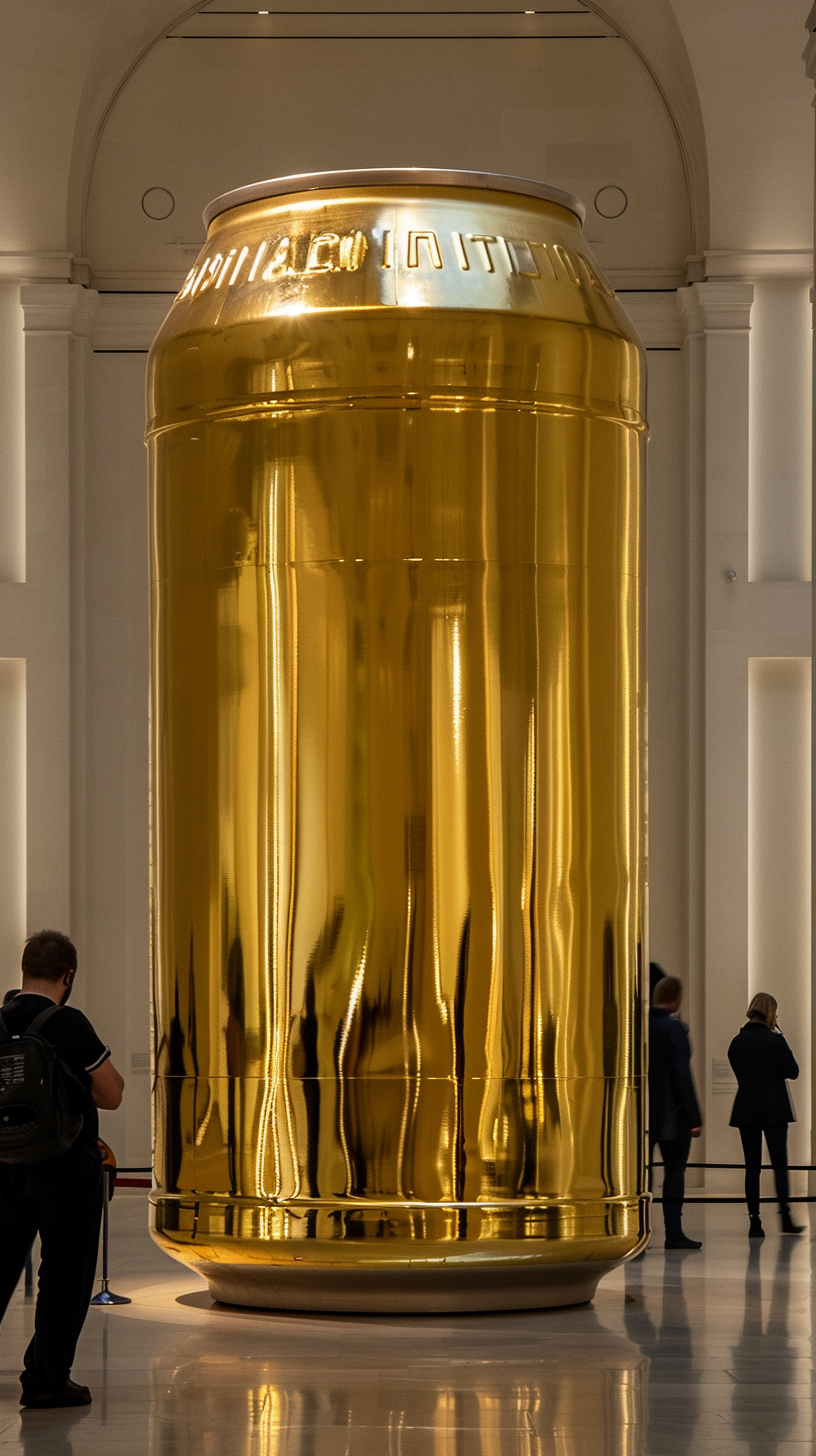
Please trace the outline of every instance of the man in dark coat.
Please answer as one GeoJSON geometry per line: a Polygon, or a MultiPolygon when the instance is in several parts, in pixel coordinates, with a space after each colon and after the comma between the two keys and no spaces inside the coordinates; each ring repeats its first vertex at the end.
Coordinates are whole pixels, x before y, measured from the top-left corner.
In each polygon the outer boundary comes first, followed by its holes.
{"type": "Polygon", "coordinates": [[[686,1236],[682,1229],[682,1212],[685,1189],[685,1174],[692,1138],[700,1135],[702,1120],[690,1066],[691,1048],[687,1026],[679,1019],[683,988],[680,979],[665,975],[657,984],[653,992],[649,1031],[650,1164],[653,1158],[655,1143],[659,1146],[664,1164],[663,1207],[666,1249],[699,1249],[703,1244],[686,1236]]]}

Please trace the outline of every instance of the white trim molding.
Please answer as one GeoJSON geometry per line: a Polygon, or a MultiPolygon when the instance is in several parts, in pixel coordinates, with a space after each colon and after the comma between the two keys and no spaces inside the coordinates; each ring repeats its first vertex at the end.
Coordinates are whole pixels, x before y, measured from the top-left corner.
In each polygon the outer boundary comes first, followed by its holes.
{"type": "Polygon", "coordinates": [[[789,280],[794,279],[813,279],[814,266],[812,250],[799,249],[779,250],[708,250],[703,254],[705,275],[708,280],[738,280],[752,282],[767,279],[789,280]]]}
{"type": "Polygon", "coordinates": [[[72,255],[67,252],[26,253],[2,251],[0,255],[0,280],[22,284],[40,281],[67,282],[71,280],[72,264],[72,255]]]}

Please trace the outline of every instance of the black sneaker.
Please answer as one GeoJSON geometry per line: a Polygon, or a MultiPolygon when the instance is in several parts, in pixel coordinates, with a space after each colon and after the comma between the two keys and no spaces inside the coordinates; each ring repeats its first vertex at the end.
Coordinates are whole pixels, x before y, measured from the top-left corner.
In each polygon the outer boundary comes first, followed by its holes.
{"type": "Polygon", "coordinates": [[[23,1391],[20,1401],[21,1406],[30,1410],[54,1409],[89,1405],[93,1401],[90,1389],[86,1386],[78,1384],[69,1379],[61,1389],[55,1392],[44,1393],[29,1389],[23,1391]]]}
{"type": "Polygon", "coordinates": [[[702,1241],[695,1240],[690,1238],[682,1232],[666,1233],[664,1248],[670,1250],[698,1250],[702,1248],[702,1241]]]}
{"type": "Polygon", "coordinates": [[[750,1216],[750,1224],[748,1237],[754,1239],[764,1239],[765,1235],[761,1220],[759,1216],[750,1216]]]}

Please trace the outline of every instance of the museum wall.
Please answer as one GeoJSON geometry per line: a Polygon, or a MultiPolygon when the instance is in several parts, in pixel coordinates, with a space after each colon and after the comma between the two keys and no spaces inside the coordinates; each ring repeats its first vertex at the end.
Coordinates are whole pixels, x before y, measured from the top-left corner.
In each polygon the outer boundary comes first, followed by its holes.
{"type": "MultiPolygon", "coordinates": [[[[735,1158],[725,1051],[751,991],[767,984],[781,999],[784,1024],[810,1067],[810,286],[812,271],[812,88],[801,62],[807,6],[796,0],[619,0],[591,6],[572,0],[535,15],[536,34],[507,34],[519,21],[487,4],[447,5],[419,37],[393,5],[321,22],[302,14],[289,27],[309,39],[263,40],[263,19],[225,1],[200,10],[156,1],[131,5],[43,3],[6,6],[9,86],[0,87],[0,176],[8,202],[0,226],[0,425],[8,442],[0,466],[0,854],[0,946],[10,982],[21,935],[47,922],[69,928],[81,950],[84,979],[76,998],[98,1021],[129,1081],[124,1109],[103,1119],[123,1163],[149,1160],[149,983],[147,695],[148,602],[143,390],[146,349],[202,241],[201,207],[220,191],[265,176],[311,169],[381,164],[474,167],[542,177],[577,193],[588,203],[587,235],[650,349],[648,550],[651,954],[686,977],[710,1160],[735,1158]],[[601,194],[614,187],[627,203],[616,218],[601,194]]],[[[810,1107],[804,1082],[793,1148],[796,1161],[810,1160],[810,1107]]]]}

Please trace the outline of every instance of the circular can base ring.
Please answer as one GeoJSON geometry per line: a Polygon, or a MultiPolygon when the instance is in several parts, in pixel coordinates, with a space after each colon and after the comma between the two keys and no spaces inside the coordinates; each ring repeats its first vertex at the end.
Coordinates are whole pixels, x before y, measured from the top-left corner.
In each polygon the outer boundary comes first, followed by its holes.
{"type": "Polygon", "coordinates": [[[434,1314],[546,1308],[590,1302],[600,1279],[622,1261],[614,1259],[496,1269],[474,1268],[375,1270],[357,1266],[353,1269],[303,1267],[295,1269],[279,1265],[232,1265],[200,1260],[193,1265],[207,1281],[213,1298],[223,1304],[276,1309],[365,1314],[434,1314]]]}

